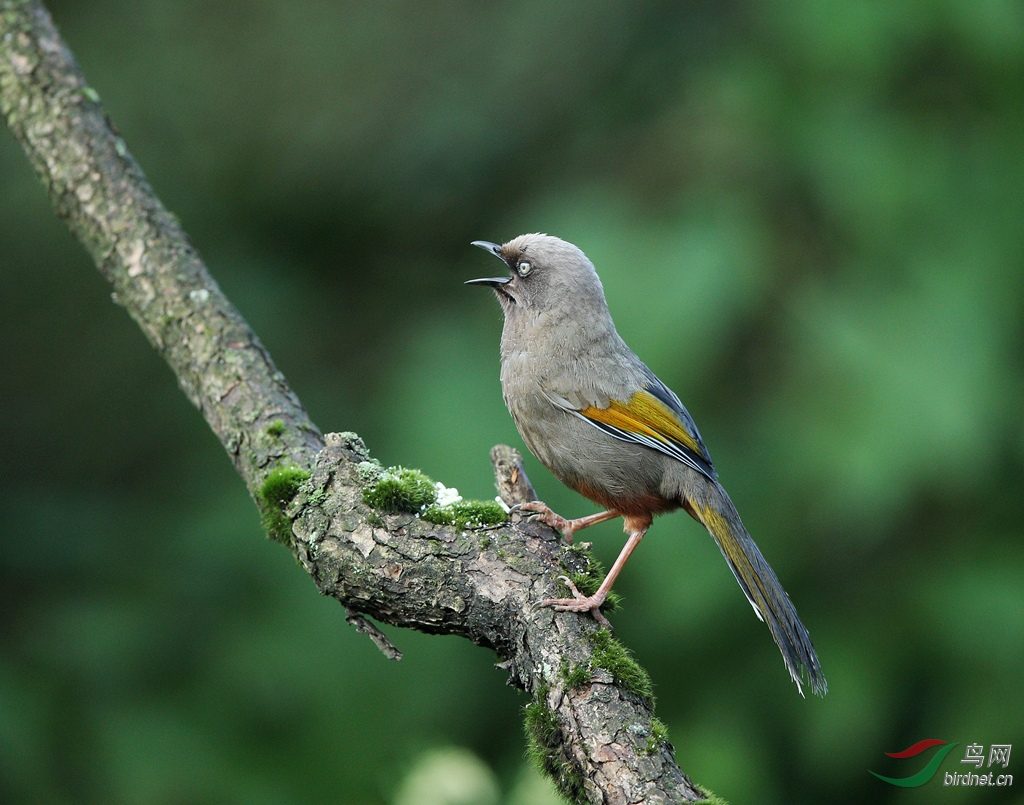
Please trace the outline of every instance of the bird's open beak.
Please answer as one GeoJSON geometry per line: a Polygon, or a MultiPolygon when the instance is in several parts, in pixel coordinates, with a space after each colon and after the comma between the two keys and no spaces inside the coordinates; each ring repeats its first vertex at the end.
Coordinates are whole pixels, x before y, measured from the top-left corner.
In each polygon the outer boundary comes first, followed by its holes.
{"type": "MultiPolygon", "coordinates": [[[[510,282],[511,277],[501,277],[497,278],[484,278],[469,280],[463,284],[485,285],[494,288],[500,287],[510,282]]],[[[492,253],[500,259],[505,260],[501,254],[501,246],[487,241],[475,241],[470,244],[476,246],[492,253]]]]}
{"type": "Polygon", "coordinates": [[[481,248],[490,252],[501,259],[501,249],[500,245],[485,241],[475,241],[470,244],[481,248]]]}
{"type": "Polygon", "coordinates": [[[492,287],[498,287],[510,282],[511,277],[500,277],[498,278],[481,278],[465,281],[464,284],[484,285],[492,287]]]}

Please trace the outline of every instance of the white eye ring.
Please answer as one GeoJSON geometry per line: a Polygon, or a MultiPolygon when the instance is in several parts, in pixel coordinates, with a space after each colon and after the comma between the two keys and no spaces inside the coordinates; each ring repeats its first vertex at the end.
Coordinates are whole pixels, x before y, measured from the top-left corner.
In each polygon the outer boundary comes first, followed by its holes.
{"type": "Polygon", "coordinates": [[[519,275],[524,277],[530,273],[532,269],[531,263],[527,261],[522,261],[517,264],[516,268],[519,275]]]}

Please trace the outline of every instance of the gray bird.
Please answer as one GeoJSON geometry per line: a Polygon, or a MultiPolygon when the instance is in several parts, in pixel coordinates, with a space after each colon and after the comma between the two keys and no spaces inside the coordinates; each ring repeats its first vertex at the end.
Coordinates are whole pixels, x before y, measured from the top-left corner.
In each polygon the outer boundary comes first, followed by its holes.
{"type": "Polygon", "coordinates": [[[588,612],[607,626],[600,609],[620,571],[657,515],[682,508],[711,533],[758,618],[766,622],[799,691],[805,680],[819,696],[827,691],[826,681],[807,631],[776,576],[745,529],[732,502],[719,482],[710,456],[694,422],[676,395],[632,352],[616,332],[596,270],[581,250],[568,242],[543,234],[524,234],[500,246],[483,240],[472,243],[502,259],[511,276],[470,280],[466,283],[492,287],[505,315],[500,350],[503,397],[527,448],[563,483],[603,507],[606,511],[578,519],[564,519],[540,501],[521,506],[536,512],[571,543],[574,531],[621,515],[628,540],[597,592],[586,597],[569,582],[574,598],[544,600],[540,603],[559,611],[588,612]]]}

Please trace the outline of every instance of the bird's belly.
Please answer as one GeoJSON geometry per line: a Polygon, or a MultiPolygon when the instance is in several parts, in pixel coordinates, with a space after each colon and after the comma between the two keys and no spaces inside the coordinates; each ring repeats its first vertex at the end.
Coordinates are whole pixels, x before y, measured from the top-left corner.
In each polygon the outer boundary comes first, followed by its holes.
{"type": "Polygon", "coordinates": [[[666,479],[667,463],[679,464],[649,448],[614,438],[575,416],[553,406],[543,398],[535,398],[524,405],[507,399],[512,416],[525,443],[538,460],[566,485],[588,498],[607,508],[634,515],[659,513],[679,508],[679,501],[663,493],[666,479]]]}

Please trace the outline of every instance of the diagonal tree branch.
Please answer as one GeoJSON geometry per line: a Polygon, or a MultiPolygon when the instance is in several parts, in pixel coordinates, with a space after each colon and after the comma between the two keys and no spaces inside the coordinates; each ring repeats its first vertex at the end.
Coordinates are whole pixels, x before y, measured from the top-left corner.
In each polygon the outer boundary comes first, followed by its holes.
{"type": "MultiPolygon", "coordinates": [[[[86,247],[122,305],[169,364],[186,396],[200,409],[264,513],[269,532],[290,547],[323,594],[336,598],[345,608],[349,622],[371,637],[388,657],[401,654],[365,616],[430,633],[458,634],[497,652],[513,683],[534,696],[525,713],[531,751],[571,801],[599,803],[682,802],[706,797],[678,768],[663,730],[652,714],[649,680],[627,651],[590,619],[536,608],[533,602],[556,595],[556,576],[594,572],[587,554],[564,547],[548,528],[513,515],[507,524],[486,530],[433,525],[413,513],[380,513],[364,503],[364,489],[380,472],[355,434],[321,435],[253,332],[221,292],[173,216],[160,204],[40,2],[0,0],[0,108],[47,189],[56,213],[86,247]]],[[[498,448],[492,457],[502,495],[509,504],[534,498],[518,457],[510,448],[498,448]]]]}

